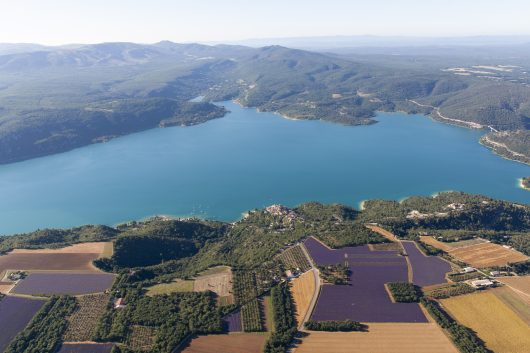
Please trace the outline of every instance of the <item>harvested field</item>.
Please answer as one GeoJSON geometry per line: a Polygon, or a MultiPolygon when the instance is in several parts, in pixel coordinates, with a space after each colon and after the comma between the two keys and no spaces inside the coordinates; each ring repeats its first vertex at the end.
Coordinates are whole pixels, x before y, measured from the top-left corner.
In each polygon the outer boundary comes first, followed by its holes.
{"type": "Polygon", "coordinates": [[[448,252],[454,249],[454,247],[448,245],[448,243],[442,242],[437,240],[431,236],[420,236],[420,241],[426,244],[430,245],[443,251],[448,252]]]}
{"type": "Polygon", "coordinates": [[[521,295],[526,297],[530,299],[530,275],[525,276],[520,276],[508,277],[498,278],[497,280],[502,283],[508,286],[521,295]]]}
{"type": "Polygon", "coordinates": [[[302,273],[308,270],[312,267],[299,244],[295,246],[287,249],[277,256],[277,257],[283,265],[286,270],[290,270],[299,269],[302,273]]]}
{"type": "Polygon", "coordinates": [[[94,343],[72,344],[68,343],[64,343],[61,347],[58,353],[110,353],[113,347],[113,344],[107,343],[98,344],[94,343]]]}
{"type": "Polygon", "coordinates": [[[0,282],[0,293],[3,294],[8,294],[13,287],[14,287],[14,283],[10,282],[0,282]]]}
{"type": "Polygon", "coordinates": [[[15,249],[9,253],[12,254],[61,254],[70,253],[78,254],[82,253],[89,254],[97,254],[99,255],[109,251],[109,245],[112,252],[112,242],[88,242],[86,243],[82,243],[76,244],[62,248],[54,249],[15,249]]]}
{"type": "Polygon", "coordinates": [[[219,266],[206,271],[196,278],[193,285],[193,290],[196,292],[206,291],[208,290],[216,293],[219,297],[232,296],[232,280],[233,282],[232,273],[230,267],[224,266],[219,266]]]}
{"type": "Polygon", "coordinates": [[[33,317],[44,304],[45,300],[40,300],[8,296],[0,300],[0,352],[4,351],[11,341],[19,332],[23,330],[33,317]]]}
{"type": "Polygon", "coordinates": [[[529,257],[513,249],[508,249],[500,245],[484,241],[478,241],[479,239],[474,242],[464,241],[466,245],[459,246],[461,242],[453,242],[450,246],[429,236],[420,237],[421,241],[440,249],[448,253],[457,259],[477,268],[500,266],[504,266],[509,263],[519,262],[528,260],[529,257]]]}
{"type": "Polygon", "coordinates": [[[11,293],[31,295],[45,295],[64,294],[77,295],[103,292],[111,287],[115,277],[115,274],[99,273],[45,273],[38,272],[31,273],[24,279],[19,282],[12,291],[11,293]]]}
{"type": "Polygon", "coordinates": [[[223,327],[224,330],[228,332],[241,332],[243,331],[242,326],[241,315],[239,310],[236,311],[231,313],[226,316],[222,319],[223,327]]]}
{"type": "Polygon", "coordinates": [[[129,338],[128,347],[135,351],[144,351],[148,352],[151,351],[154,345],[155,341],[156,332],[154,328],[149,327],[145,326],[133,325],[131,331],[129,338]]]}
{"type": "Polygon", "coordinates": [[[184,349],[181,353],[210,353],[214,352],[231,353],[262,353],[267,336],[263,334],[243,333],[233,333],[235,334],[219,335],[214,335],[200,336],[194,339],[190,342],[189,346],[184,349]]]}
{"type": "Polygon", "coordinates": [[[528,260],[528,256],[512,249],[507,249],[497,244],[489,243],[483,243],[454,249],[449,253],[460,260],[478,268],[486,267],[503,266],[509,263],[524,261],[528,260]]]}
{"type": "Polygon", "coordinates": [[[303,274],[298,278],[295,279],[290,282],[291,293],[295,304],[296,310],[296,320],[298,324],[302,323],[309,309],[313,296],[315,292],[315,276],[312,270],[303,274]]]}
{"type": "Polygon", "coordinates": [[[78,303],[78,307],[68,319],[68,326],[64,336],[64,341],[73,342],[82,342],[92,340],[101,317],[104,313],[109,302],[110,298],[110,294],[96,294],[83,296],[77,298],[78,303]]]}
{"type": "Polygon", "coordinates": [[[513,311],[525,322],[530,326],[530,296],[521,295],[510,288],[506,286],[503,287],[495,288],[491,290],[499,299],[513,311]]]}
{"type": "Polygon", "coordinates": [[[413,277],[413,283],[421,287],[448,282],[445,278],[446,274],[452,270],[450,264],[437,256],[425,256],[417,247],[414,241],[403,241],[402,244],[408,255],[408,257],[412,267],[413,277]]]}
{"type": "Polygon", "coordinates": [[[193,290],[194,282],[191,280],[184,280],[178,279],[172,282],[159,284],[147,288],[147,295],[151,296],[156,295],[168,294],[176,292],[192,292],[193,290]]]}
{"type": "Polygon", "coordinates": [[[530,347],[530,327],[515,313],[507,306],[491,291],[461,296],[442,300],[441,302],[451,315],[453,315],[457,321],[475,331],[480,338],[486,343],[486,347],[497,353],[528,353],[528,347],[530,347]]]}
{"type": "Polygon", "coordinates": [[[398,238],[392,233],[378,226],[371,224],[365,226],[367,227],[367,228],[381,235],[389,240],[393,242],[397,242],[398,240],[398,238]]]}
{"type": "Polygon", "coordinates": [[[427,322],[427,319],[417,303],[392,303],[384,285],[389,282],[408,282],[408,267],[405,257],[401,256],[396,252],[386,251],[371,251],[368,246],[348,247],[336,250],[329,249],[313,238],[307,238],[305,245],[315,262],[319,265],[327,265],[341,263],[347,263],[351,271],[350,280],[351,285],[323,285],[316,305],[311,317],[312,320],[320,321],[333,320],[343,320],[348,319],[363,322],[427,322]]]}
{"type": "Polygon", "coordinates": [[[449,339],[437,325],[433,323],[416,324],[412,323],[400,323],[386,324],[369,324],[369,332],[309,332],[307,337],[302,339],[302,343],[297,346],[293,353],[321,353],[325,352],[342,353],[458,353],[458,351],[449,339]]]}

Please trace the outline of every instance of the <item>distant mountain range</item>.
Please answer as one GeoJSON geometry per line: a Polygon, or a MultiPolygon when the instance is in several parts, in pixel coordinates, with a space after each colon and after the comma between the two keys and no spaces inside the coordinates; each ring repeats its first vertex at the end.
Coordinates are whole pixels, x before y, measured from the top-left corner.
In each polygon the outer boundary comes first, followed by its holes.
{"type": "Polygon", "coordinates": [[[530,52],[524,44],[525,38],[513,38],[500,50],[499,43],[504,36],[478,40],[473,44],[486,43],[478,48],[465,45],[473,38],[447,39],[452,43],[463,43],[449,49],[429,46],[426,39],[407,39],[408,47],[381,47],[393,41],[404,44],[399,38],[345,37],[341,41],[321,38],[321,42],[334,43],[333,52],[314,52],[275,45],[256,48],[239,45],[179,44],[167,41],[152,44],[112,43],[50,47],[31,44],[0,44],[0,163],[7,163],[63,151],[117,136],[158,126],[194,124],[222,116],[225,112],[208,102],[235,98],[242,104],[300,119],[321,119],[350,125],[371,124],[377,110],[428,113],[440,121],[472,127],[485,126],[491,130],[486,144],[505,156],[529,163],[530,145],[528,134],[530,111],[530,52]],[[189,103],[190,99],[199,95],[205,96],[206,103],[189,103]],[[347,47],[345,43],[370,44],[368,49],[347,47]]]}

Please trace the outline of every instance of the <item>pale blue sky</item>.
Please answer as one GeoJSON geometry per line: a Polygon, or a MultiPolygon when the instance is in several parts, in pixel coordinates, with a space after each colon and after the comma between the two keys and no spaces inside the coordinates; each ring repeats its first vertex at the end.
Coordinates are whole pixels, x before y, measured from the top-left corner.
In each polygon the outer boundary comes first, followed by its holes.
{"type": "Polygon", "coordinates": [[[178,42],[189,41],[229,41],[252,38],[342,35],[367,35],[446,36],[530,34],[530,0],[524,0],[297,0],[128,0],[0,0],[0,42],[33,42],[46,44],[89,43],[108,41],[154,42],[165,39],[178,42]]]}

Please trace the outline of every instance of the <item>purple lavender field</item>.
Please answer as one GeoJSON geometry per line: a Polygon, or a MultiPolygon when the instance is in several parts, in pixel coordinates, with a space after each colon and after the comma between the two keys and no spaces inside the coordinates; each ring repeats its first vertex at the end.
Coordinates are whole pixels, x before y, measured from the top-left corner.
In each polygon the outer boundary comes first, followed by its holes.
{"type": "Polygon", "coordinates": [[[32,295],[44,295],[65,294],[76,295],[103,292],[111,286],[115,277],[113,274],[99,273],[30,273],[26,279],[20,281],[12,291],[14,293],[32,295]]]}
{"type": "Polygon", "coordinates": [[[113,344],[63,344],[60,349],[58,353],[110,353],[113,347],[113,344]]]}
{"type": "Polygon", "coordinates": [[[23,330],[39,309],[43,306],[46,301],[8,296],[0,300],[0,352],[4,351],[11,341],[19,332],[23,330]]]}
{"type": "Polygon", "coordinates": [[[226,331],[231,332],[241,332],[242,330],[242,326],[240,312],[239,310],[225,316],[222,320],[223,326],[226,331]]]}
{"type": "Polygon", "coordinates": [[[447,262],[440,258],[435,256],[425,256],[417,247],[413,241],[403,241],[402,243],[408,255],[413,271],[413,283],[419,286],[427,286],[437,284],[446,283],[445,274],[451,271],[451,266],[447,262]]]}
{"type": "Polygon", "coordinates": [[[406,259],[394,251],[371,251],[368,246],[348,247],[335,250],[330,250],[314,239],[310,238],[306,240],[305,245],[316,263],[320,265],[326,265],[346,262],[349,266],[351,271],[350,280],[350,285],[323,285],[311,319],[318,321],[351,319],[362,322],[428,322],[417,303],[392,303],[383,284],[390,282],[408,281],[408,271],[406,259]]]}

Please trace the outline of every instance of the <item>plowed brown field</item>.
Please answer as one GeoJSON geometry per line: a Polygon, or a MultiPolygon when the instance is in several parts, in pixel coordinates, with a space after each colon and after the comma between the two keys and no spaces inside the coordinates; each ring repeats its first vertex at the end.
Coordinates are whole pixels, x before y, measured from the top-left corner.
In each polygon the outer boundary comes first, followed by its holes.
{"type": "Polygon", "coordinates": [[[268,335],[250,333],[232,333],[234,334],[200,336],[192,340],[188,347],[187,347],[181,352],[186,353],[210,353],[214,352],[231,353],[262,353],[267,336],[268,335]]]}

